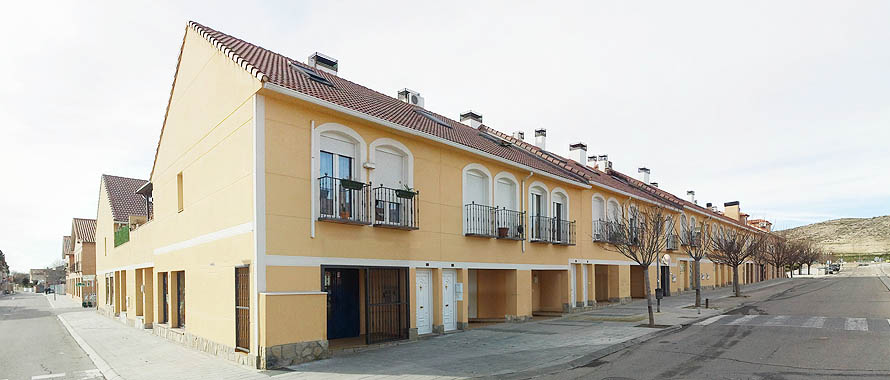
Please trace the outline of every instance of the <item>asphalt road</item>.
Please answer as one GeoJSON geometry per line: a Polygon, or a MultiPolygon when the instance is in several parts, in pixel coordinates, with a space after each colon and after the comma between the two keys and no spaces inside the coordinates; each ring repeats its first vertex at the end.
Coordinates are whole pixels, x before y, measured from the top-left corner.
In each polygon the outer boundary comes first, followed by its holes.
{"type": "MultiPolygon", "coordinates": [[[[556,379],[843,379],[889,379],[890,372],[890,292],[877,276],[879,269],[875,264],[867,267],[848,266],[838,275],[821,278],[794,279],[793,285],[752,305],[721,316],[714,317],[679,331],[615,353],[569,371],[542,377],[556,379]]],[[[884,268],[890,273],[890,264],[884,268]]]]}
{"type": "MultiPolygon", "coordinates": [[[[87,355],[71,337],[56,315],[65,312],[82,312],[80,308],[53,308],[59,303],[51,303],[44,294],[22,293],[11,295],[0,295],[0,380],[30,379],[102,379],[101,375],[87,355]]],[[[66,295],[56,295],[60,298],[66,295]]]]}

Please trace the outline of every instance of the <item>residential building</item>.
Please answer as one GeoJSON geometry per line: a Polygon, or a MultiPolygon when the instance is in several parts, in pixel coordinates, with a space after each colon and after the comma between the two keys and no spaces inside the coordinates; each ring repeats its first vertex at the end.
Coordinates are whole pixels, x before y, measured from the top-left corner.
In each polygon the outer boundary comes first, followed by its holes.
{"type": "Polygon", "coordinates": [[[68,250],[73,257],[73,269],[68,270],[66,291],[72,298],[81,302],[91,302],[95,299],[96,249],[95,245],[96,219],[73,218],[68,250]]]}
{"type": "MultiPolygon", "coordinates": [[[[174,341],[250,366],[272,368],[324,357],[338,347],[406,339],[464,329],[472,322],[529,320],[536,315],[573,312],[645,295],[642,269],[609,247],[608,224],[635,207],[663,206],[678,223],[668,233],[674,240],[657,270],[649,271],[652,286],[661,285],[668,294],[689,290],[694,278],[674,239],[681,229],[705,218],[727,228],[752,230],[738,217],[730,217],[665,192],[649,182],[647,168],[641,181],[613,170],[606,156],[597,156],[591,168],[585,143],[572,144],[569,159],[546,149],[546,129],[535,130],[535,144],[525,142],[522,133],[506,134],[485,125],[479,112],[467,111],[454,120],[426,108],[419,92],[404,89],[389,97],[338,76],[338,60],[316,53],[305,64],[196,23],[187,24],[170,98],[148,183],[134,180],[117,192],[109,190],[109,177],[103,176],[99,192],[97,237],[100,311],[174,341]],[[119,218],[116,204],[145,207],[119,218]],[[114,239],[127,226],[127,241],[114,239]]],[[[720,286],[730,283],[730,268],[704,260],[702,284],[720,286]]]]}

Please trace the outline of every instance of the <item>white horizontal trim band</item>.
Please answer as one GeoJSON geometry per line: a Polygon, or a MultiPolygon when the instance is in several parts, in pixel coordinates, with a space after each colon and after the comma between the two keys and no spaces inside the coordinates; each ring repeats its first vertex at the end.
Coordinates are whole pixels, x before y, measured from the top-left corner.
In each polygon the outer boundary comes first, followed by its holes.
{"type": "Polygon", "coordinates": [[[98,275],[102,275],[118,271],[139,269],[153,267],[155,263],[151,262],[147,262],[145,263],[137,264],[106,269],[100,271],[96,271],[98,275]]]}
{"type": "Polygon", "coordinates": [[[254,230],[254,226],[253,222],[248,222],[243,224],[234,226],[186,240],[158,248],[153,251],[154,255],[159,255],[204,244],[218,240],[251,232],[254,230]]]}
{"type": "Polygon", "coordinates": [[[355,266],[391,266],[425,268],[454,268],[477,269],[507,269],[530,270],[568,270],[568,265],[521,264],[501,263],[461,262],[403,260],[371,259],[354,258],[328,257],[289,256],[266,254],[265,266],[311,266],[332,265],[355,266]]]}
{"type": "Polygon", "coordinates": [[[326,295],[328,292],[318,291],[295,291],[293,292],[262,292],[259,294],[264,295],[272,296],[283,295],[326,295]]]}

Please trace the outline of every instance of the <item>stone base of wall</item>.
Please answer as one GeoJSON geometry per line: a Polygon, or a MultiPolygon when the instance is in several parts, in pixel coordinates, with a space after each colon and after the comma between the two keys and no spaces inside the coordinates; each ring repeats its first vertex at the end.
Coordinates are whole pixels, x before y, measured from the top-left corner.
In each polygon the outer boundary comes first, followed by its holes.
{"type": "Polygon", "coordinates": [[[467,322],[457,322],[457,328],[460,330],[468,330],[469,326],[469,323],[467,322]]]}
{"type": "Polygon", "coordinates": [[[266,347],[260,364],[262,369],[275,369],[321,359],[329,358],[332,355],[329,349],[327,340],[320,340],[318,341],[313,341],[296,343],[266,347]]]}
{"type": "Polygon", "coordinates": [[[505,321],[508,323],[518,323],[530,321],[532,319],[532,315],[505,315],[505,321]]]}
{"type": "Polygon", "coordinates": [[[418,338],[418,332],[417,328],[409,328],[408,331],[408,339],[411,340],[417,340],[418,338]]]}
{"type": "Polygon", "coordinates": [[[151,327],[153,333],[158,336],[172,342],[178,343],[187,347],[210,354],[217,357],[222,358],[253,369],[259,369],[258,365],[259,361],[256,354],[236,351],[234,347],[221,344],[199,336],[194,335],[186,331],[179,329],[171,328],[165,325],[153,324],[151,327]]]}
{"type": "Polygon", "coordinates": [[[444,334],[445,332],[445,330],[444,325],[433,325],[432,330],[433,334],[444,334]]]}

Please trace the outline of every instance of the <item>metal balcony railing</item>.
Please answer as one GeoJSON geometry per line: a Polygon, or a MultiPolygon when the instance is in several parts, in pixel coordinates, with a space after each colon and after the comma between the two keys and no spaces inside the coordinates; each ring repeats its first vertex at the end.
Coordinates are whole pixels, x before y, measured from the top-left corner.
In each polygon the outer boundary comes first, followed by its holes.
{"type": "Polygon", "coordinates": [[[520,240],[524,239],[525,221],[525,213],[504,208],[494,208],[497,238],[502,239],[520,240]]]}
{"type": "Polygon", "coordinates": [[[410,190],[388,188],[380,186],[372,189],[374,205],[374,226],[386,227],[411,230],[418,229],[418,193],[410,190]]]}
{"type": "Polygon", "coordinates": [[[597,242],[602,242],[613,243],[617,242],[618,238],[617,229],[617,223],[601,220],[594,220],[593,223],[593,240],[597,242]]]}
{"type": "Polygon", "coordinates": [[[532,216],[530,219],[530,237],[532,242],[545,242],[564,245],[575,245],[576,227],[575,221],[569,221],[543,216],[532,216]]]}
{"type": "Polygon", "coordinates": [[[464,227],[466,236],[496,237],[496,231],[494,227],[495,212],[496,208],[490,206],[473,203],[465,205],[465,223],[464,227]]]}
{"type": "Polygon", "coordinates": [[[319,220],[331,221],[352,224],[370,224],[369,206],[370,202],[370,185],[360,182],[328,176],[319,177],[319,220]]]}

